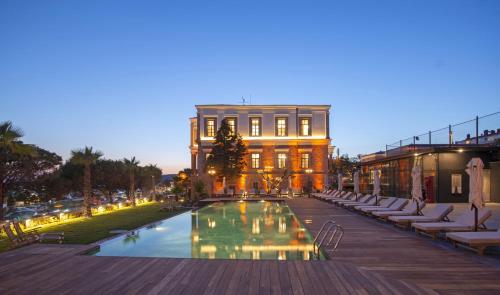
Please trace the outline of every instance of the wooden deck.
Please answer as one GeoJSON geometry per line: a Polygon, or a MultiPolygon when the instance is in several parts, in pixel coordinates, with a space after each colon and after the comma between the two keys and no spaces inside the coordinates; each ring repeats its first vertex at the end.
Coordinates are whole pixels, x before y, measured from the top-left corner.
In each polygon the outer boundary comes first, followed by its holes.
{"type": "Polygon", "coordinates": [[[437,294],[500,294],[500,274],[499,259],[477,256],[415,235],[312,199],[287,200],[294,211],[302,220],[309,219],[313,222],[306,225],[312,232],[316,231],[326,219],[333,215],[346,231],[345,238],[333,259],[328,261],[272,261],[226,260],[114,257],[99,257],[78,255],[90,246],[80,245],[35,245],[0,254],[0,294],[101,294],[105,293],[148,294],[437,294]]]}

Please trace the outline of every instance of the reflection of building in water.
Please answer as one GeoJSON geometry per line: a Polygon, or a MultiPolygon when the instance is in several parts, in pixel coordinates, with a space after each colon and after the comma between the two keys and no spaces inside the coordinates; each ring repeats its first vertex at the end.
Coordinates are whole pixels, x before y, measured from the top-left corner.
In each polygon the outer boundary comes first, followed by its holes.
{"type": "Polygon", "coordinates": [[[241,203],[233,202],[222,206],[218,205],[206,207],[192,214],[192,257],[196,258],[265,259],[308,259],[312,257],[309,252],[313,252],[312,240],[290,211],[287,206],[271,202],[263,203],[241,203]],[[246,220],[252,221],[247,224],[246,220]]]}

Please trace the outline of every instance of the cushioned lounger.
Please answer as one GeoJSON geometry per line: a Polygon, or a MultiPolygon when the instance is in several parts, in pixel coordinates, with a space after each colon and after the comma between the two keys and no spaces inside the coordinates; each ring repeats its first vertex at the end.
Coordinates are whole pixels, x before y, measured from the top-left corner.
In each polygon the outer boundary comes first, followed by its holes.
{"type": "MultiPolygon", "coordinates": [[[[338,204],[344,202],[352,202],[356,199],[356,195],[354,194],[349,194],[351,195],[346,195],[342,198],[338,198],[330,199],[329,201],[335,204],[338,204]]],[[[358,194],[358,199],[360,199],[359,195],[358,194]]]]}
{"type": "Polygon", "coordinates": [[[343,199],[349,199],[354,196],[355,196],[353,192],[348,192],[344,194],[343,193],[342,197],[327,197],[323,200],[329,201],[343,199]]]}
{"type": "Polygon", "coordinates": [[[376,199],[375,197],[371,197],[366,200],[366,201],[362,203],[360,202],[342,203],[340,205],[346,208],[354,208],[355,206],[364,205],[372,206],[375,205],[376,199]]]}
{"type": "Polygon", "coordinates": [[[388,198],[382,199],[380,200],[379,198],[379,205],[359,205],[354,207],[355,211],[356,210],[364,211],[362,210],[366,208],[376,209],[383,208],[387,208],[391,205],[396,201],[396,198],[394,197],[390,197],[388,198]]]}
{"type": "Polygon", "coordinates": [[[448,204],[438,204],[424,215],[420,216],[390,216],[388,219],[396,224],[409,226],[412,222],[435,222],[440,221],[446,218],[449,213],[453,210],[453,206],[448,204]]]}
{"type": "MultiPolygon", "coordinates": [[[[468,210],[458,217],[456,221],[452,222],[437,222],[423,223],[415,222],[417,223],[412,223],[412,227],[416,230],[417,233],[425,233],[431,235],[435,239],[439,232],[460,231],[470,231],[474,230],[475,222],[475,214],[473,210],[468,210]]],[[[484,223],[492,214],[491,210],[483,208],[478,211],[478,225],[483,225],[484,223]]]]}
{"type": "MultiPolygon", "coordinates": [[[[392,210],[386,211],[375,211],[371,214],[379,218],[386,219],[391,216],[402,216],[417,215],[417,207],[415,202],[413,201],[409,201],[406,205],[403,210],[398,210],[390,211],[392,210]]],[[[425,207],[425,203],[421,202],[423,203],[420,203],[419,208],[422,209],[425,207]]]]}
{"type": "Polygon", "coordinates": [[[455,246],[462,245],[462,244],[475,249],[479,255],[483,255],[486,248],[490,246],[500,246],[500,229],[496,230],[498,231],[493,232],[489,231],[477,232],[461,232],[447,233],[446,236],[455,246]]]}
{"type": "Polygon", "coordinates": [[[362,211],[365,213],[370,213],[378,211],[390,211],[399,210],[403,208],[406,204],[408,201],[407,199],[399,198],[395,198],[394,202],[389,206],[384,208],[380,207],[379,208],[375,207],[361,207],[361,211],[362,211]]]}
{"type": "Polygon", "coordinates": [[[372,197],[370,196],[372,195],[367,195],[360,197],[358,195],[358,201],[355,201],[356,198],[354,194],[353,193],[352,198],[351,198],[343,200],[332,200],[332,202],[338,205],[342,205],[344,203],[361,203],[365,202],[372,197]]]}

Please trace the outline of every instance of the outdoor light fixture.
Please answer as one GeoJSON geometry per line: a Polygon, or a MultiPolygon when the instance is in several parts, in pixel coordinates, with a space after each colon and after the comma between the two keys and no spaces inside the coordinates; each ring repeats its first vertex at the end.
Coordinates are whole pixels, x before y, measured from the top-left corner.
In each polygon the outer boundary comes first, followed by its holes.
{"type": "Polygon", "coordinates": [[[458,151],[458,152],[462,153],[464,151],[461,147],[458,151]]]}
{"type": "Polygon", "coordinates": [[[314,171],[311,169],[307,169],[304,171],[308,174],[310,174],[314,171]]]}

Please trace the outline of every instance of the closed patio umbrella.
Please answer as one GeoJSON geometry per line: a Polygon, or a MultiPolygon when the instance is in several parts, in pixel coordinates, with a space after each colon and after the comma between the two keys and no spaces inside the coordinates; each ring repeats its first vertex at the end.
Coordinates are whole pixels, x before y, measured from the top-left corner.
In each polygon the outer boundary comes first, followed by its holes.
{"type": "Polygon", "coordinates": [[[338,173],[338,191],[342,191],[343,187],[343,183],[342,179],[343,179],[342,173],[338,173]]]}
{"type": "Polygon", "coordinates": [[[412,192],[411,190],[412,199],[417,205],[417,213],[421,214],[420,213],[419,204],[423,201],[422,194],[421,170],[421,166],[414,166],[412,169],[412,192]]]}
{"type": "Polygon", "coordinates": [[[354,174],[354,191],[356,195],[356,202],[357,200],[357,195],[358,195],[360,191],[359,186],[359,171],[356,171],[354,174]]]}
{"type": "Polygon", "coordinates": [[[466,171],[469,176],[469,203],[471,203],[471,210],[475,209],[475,225],[474,230],[477,231],[478,221],[478,209],[484,207],[483,188],[483,170],[484,164],[480,158],[475,157],[470,160],[467,165],[466,171]]]}
{"type": "Polygon", "coordinates": [[[378,196],[380,193],[380,184],[381,186],[379,172],[380,171],[376,170],[374,172],[374,178],[373,195],[375,196],[376,200],[376,206],[378,203],[378,196]]]}

